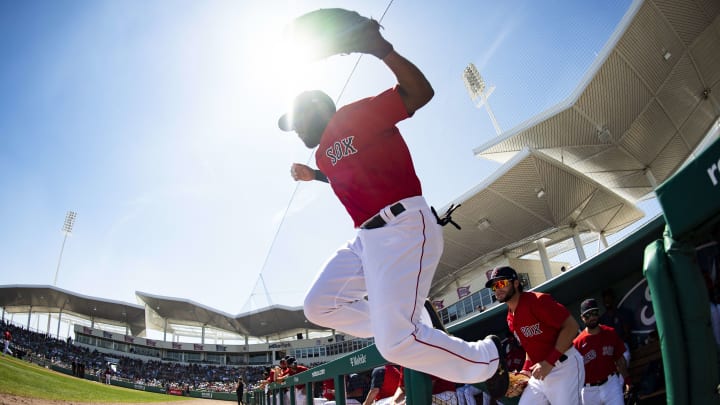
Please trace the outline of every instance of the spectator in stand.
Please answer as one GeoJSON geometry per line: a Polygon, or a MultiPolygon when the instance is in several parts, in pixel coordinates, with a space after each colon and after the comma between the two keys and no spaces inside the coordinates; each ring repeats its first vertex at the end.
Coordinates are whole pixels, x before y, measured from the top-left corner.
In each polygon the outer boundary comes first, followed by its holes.
{"type": "Polygon", "coordinates": [[[585,374],[585,383],[581,391],[582,405],[624,405],[623,385],[630,385],[629,376],[623,354],[625,350],[625,344],[611,327],[599,324],[599,308],[595,299],[586,299],[581,304],[581,315],[586,327],[574,340],[573,344],[584,358],[585,374]]]}
{"type": "Polygon", "coordinates": [[[370,390],[363,404],[368,405],[374,404],[379,405],[391,405],[393,402],[393,397],[397,390],[401,382],[402,376],[399,366],[392,364],[389,364],[373,369],[371,381],[370,390]]]}
{"type": "Polygon", "coordinates": [[[516,271],[508,266],[494,268],[489,281],[485,284],[487,288],[492,288],[498,301],[508,305],[507,322],[509,329],[516,337],[526,351],[526,359],[522,373],[531,377],[519,401],[519,405],[551,404],[553,405],[576,404],[580,403],[580,388],[584,382],[584,370],[582,357],[571,343],[578,332],[579,326],[568,310],[547,293],[524,292],[516,271]]]}

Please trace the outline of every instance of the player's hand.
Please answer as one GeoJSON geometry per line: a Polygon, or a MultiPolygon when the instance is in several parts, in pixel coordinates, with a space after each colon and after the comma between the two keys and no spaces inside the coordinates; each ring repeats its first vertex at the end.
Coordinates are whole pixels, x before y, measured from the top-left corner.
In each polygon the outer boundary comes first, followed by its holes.
{"type": "Polygon", "coordinates": [[[298,163],[293,163],[290,171],[292,178],[296,181],[311,181],[315,179],[315,173],[313,169],[306,165],[298,163]]]}
{"type": "Polygon", "coordinates": [[[552,371],[553,365],[544,360],[540,362],[533,365],[531,369],[531,376],[539,380],[542,380],[552,371]]]}

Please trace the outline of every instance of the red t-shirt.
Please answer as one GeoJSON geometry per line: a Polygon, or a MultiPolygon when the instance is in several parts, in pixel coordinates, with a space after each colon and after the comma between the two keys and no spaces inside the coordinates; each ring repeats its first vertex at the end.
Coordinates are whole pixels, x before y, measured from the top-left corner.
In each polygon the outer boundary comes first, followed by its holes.
{"type": "Polygon", "coordinates": [[[624,343],[620,338],[612,327],[600,324],[600,332],[595,335],[588,333],[586,328],[574,339],[573,344],[583,357],[585,368],[585,383],[595,383],[603,381],[611,374],[617,372],[615,361],[624,355],[625,347],[624,343]]]}
{"type": "Polygon", "coordinates": [[[327,177],[333,190],[352,218],[356,228],[383,208],[402,199],[422,195],[422,190],[408,148],[395,124],[409,117],[408,113],[396,86],[374,97],[363,99],[340,108],[335,114],[326,127],[315,155],[317,166],[327,177]]]}
{"type": "Polygon", "coordinates": [[[533,363],[537,363],[546,359],[555,348],[555,344],[562,325],[570,315],[569,311],[548,294],[533,292],[521,292],[518,304],[514,313],[508,310],[507,321],[510,331],[513,332],[533,363]]]}

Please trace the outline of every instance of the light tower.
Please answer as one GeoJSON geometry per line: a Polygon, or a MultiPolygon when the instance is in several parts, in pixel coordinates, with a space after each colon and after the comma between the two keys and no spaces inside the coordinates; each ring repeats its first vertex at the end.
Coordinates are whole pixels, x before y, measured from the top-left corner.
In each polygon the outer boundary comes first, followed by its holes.
{"type": "Polygon", "coordinates": [[[54,279],[53,286],[57,286],[57,280],[64,248],[68,235],[72,233],[72,229],[77,215],[75,211],[67,211],[64,223],[62,230],[64,233],[64,237],[59,257],[55,275],[54,279]]]}
{"type": "Polygon", "coordinates": [[[480,108],[484,106],[489,116],[497,134],[499,135],[502,131],[489,105],[488,99],[496,87],[492,86],[488,88],[484,80],[473,63],[471,63],[463,70],[463,80],[470,96],[476,107],[480,108]]]}

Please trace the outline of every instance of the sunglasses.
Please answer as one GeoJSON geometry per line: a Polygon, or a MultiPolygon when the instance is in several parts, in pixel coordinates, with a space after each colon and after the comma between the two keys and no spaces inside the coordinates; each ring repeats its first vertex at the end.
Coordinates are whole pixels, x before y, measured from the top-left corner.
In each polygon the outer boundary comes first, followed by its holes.
{"type": "Polygon", "coordinates": [[[510,284],[510,280],[504,279],[500,279],[502,280],[498,280],[492,284],[492,291],[496,291],[497,289],[501,289],[506,287],[510,284]]]}
{"type": "Polygon", "coordinates": [[[581,316],[586,319],[587,319],[591,317],[598,317],[599,315],[599,311],[598,310],[594,310],[587,312],[581,316]]]}

